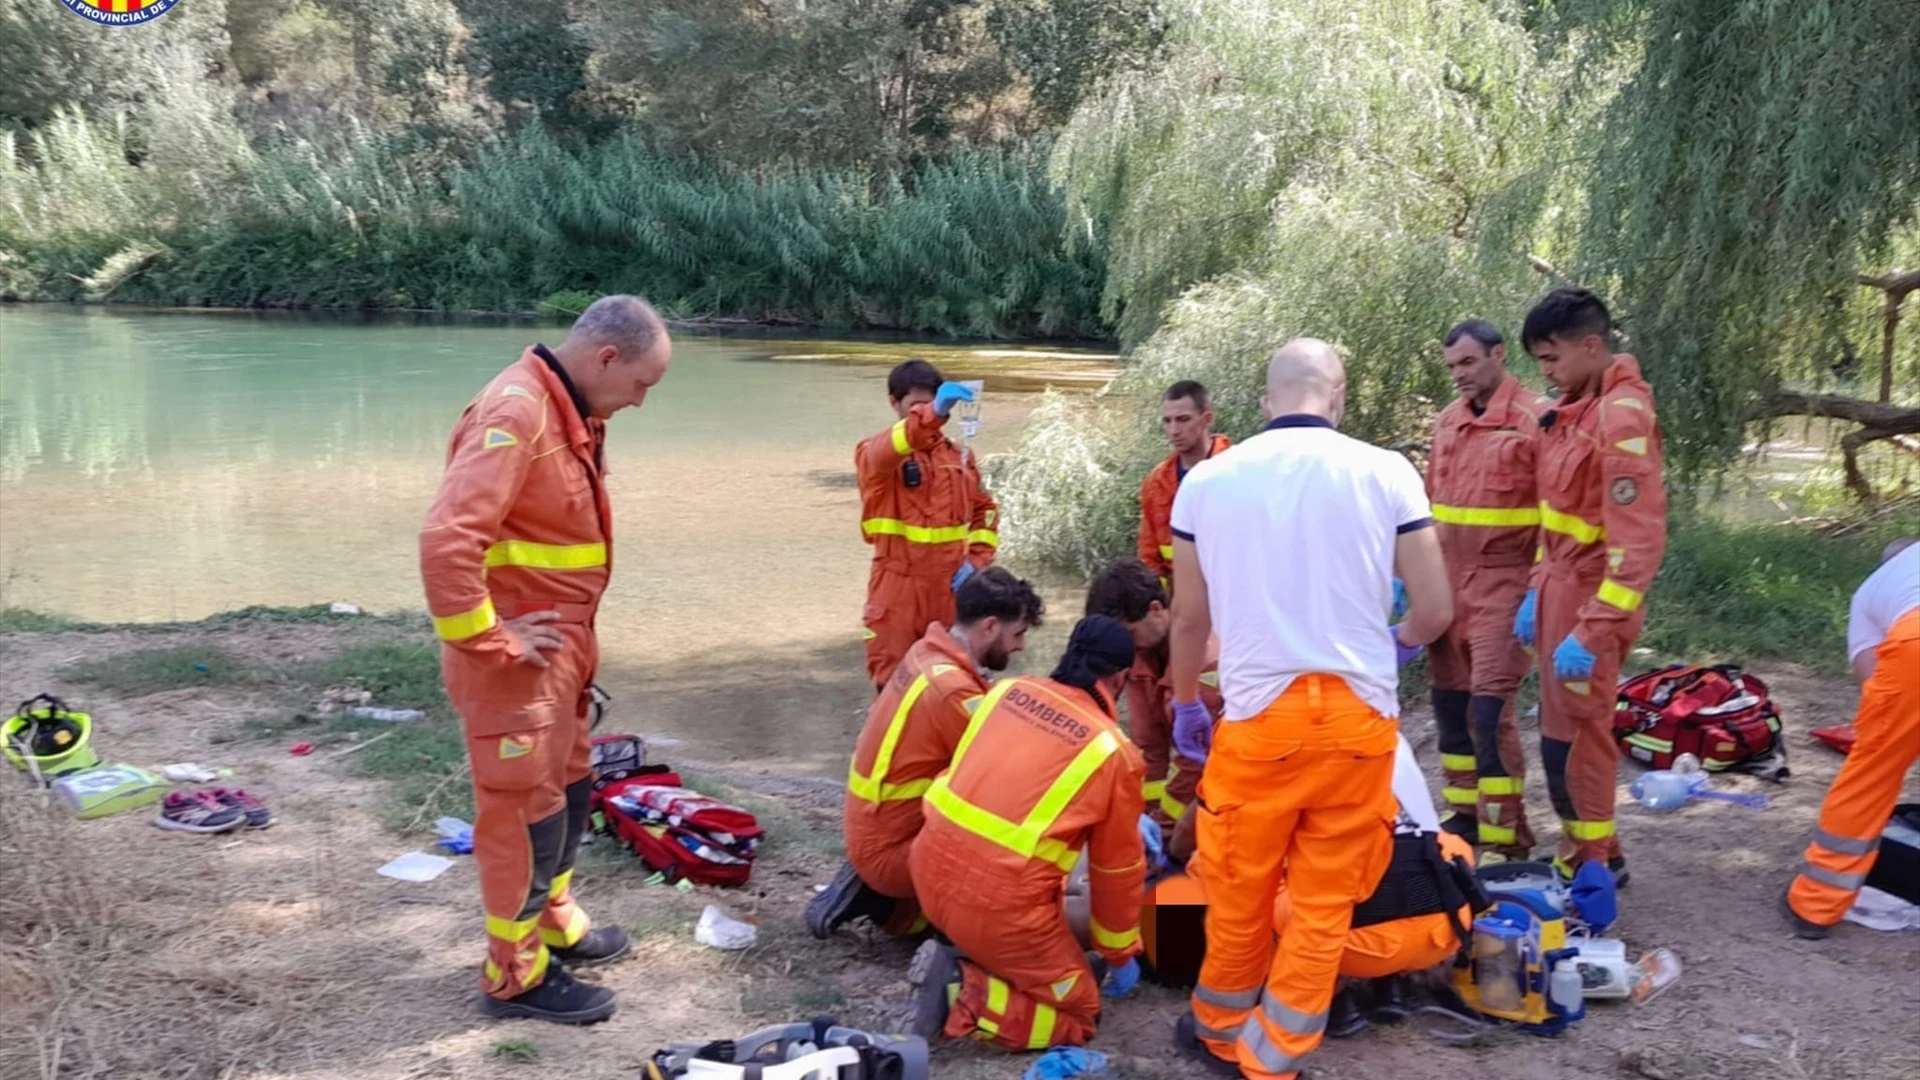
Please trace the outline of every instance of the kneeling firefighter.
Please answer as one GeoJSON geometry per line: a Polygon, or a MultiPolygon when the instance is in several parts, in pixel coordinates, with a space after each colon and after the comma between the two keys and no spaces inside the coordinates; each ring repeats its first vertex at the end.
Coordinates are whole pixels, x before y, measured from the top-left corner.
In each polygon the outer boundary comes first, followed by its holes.
{"type": "Polygon", "coordinates": [[[1143,761],[1115,721],[1115,698],[1133,659],[1134,641],[1123,623],[1095,615],[1080,621],[1050,678],[1014,678],[998,684],[977,709],[946,772],[934,781],[925,797],[926,823],[911,851],[913,885],[927,916],[953,943],[924,942],[909,975],[916,988],[914,1034],[977,1038],[1010,1051],[1081,1045],[1093,1034],[1100,1013],[1102,981],[1111,994],[1124,994],[1138,980],[1139,922],[1146,867],[1141,829],[1143,761]],[[1066,881],[1084,848],[1089,862],[1092,939],[1103,971],[1097,973],[1070,930],[1062,903],[1066,881]]]}
{"type": "Polygon", "coordinates": [[[970,576],[956,591],[957,618],[951,629],[936,622],[907,653],[873,703],[851,760],[844,807],[844,837],[848,860],[830,886],[811,900],[805,916],[810,932],[823,939],[842,924],[864,916],[890,933],[907,934],[922,926],[908,863],[912,843],[923,825],[922,798],[936,776],[947,768],[975,710],[987,691],[987,673],[1004,671],[1013,656],[1025,649],[1027,629],[1043,624],[1044,603],[1028,582],[995,565],[970,576]]]}

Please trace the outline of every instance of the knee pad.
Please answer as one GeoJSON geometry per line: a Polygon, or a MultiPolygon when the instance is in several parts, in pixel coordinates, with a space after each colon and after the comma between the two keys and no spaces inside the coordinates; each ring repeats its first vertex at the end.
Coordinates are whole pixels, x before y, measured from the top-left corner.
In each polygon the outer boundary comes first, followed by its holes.
{"type": "Polygon", "coordinates": [[[1472,695],[1466,691],[1436,689],[1431,690],[1431,698],[1435,714],[1441,752],[1451,754],[1472,754],[1472,737],[1468,727],[1468,711],[1472,695]]]}
{"type": "Polygon", "coordinates": [[[1470,723],[1479,773],[1483,776],[1505,776],[1507,771],[1501,761],[1498,734],[1499,724],[1506,707],[1506,700],[1490,695],[1473,695],[1469,705],[1470,723]]]}
{"type": "Polygon", "coordinates": [[[1565,821],[1579,820],[1574,808],[1566,776],[1568,759],[1572,743],[1543,737],[1541,741],[1541,752],[1543,768],[1546,775],[1551,802],[1557,815],[1565,821]]]}
{"type": "Polygon", "coordinates": [[[576,829],[590,817],[593,780],[591,775],[572,782],[566,788],[566,814],[569,822],[575,823],[576,829]]]}

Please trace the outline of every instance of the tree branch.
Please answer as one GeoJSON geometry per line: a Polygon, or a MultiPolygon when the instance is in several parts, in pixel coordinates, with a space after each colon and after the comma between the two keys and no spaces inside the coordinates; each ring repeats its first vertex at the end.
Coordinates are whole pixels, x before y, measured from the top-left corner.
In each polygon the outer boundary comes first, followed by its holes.
{"type": "Polygon", "coordinates": [[[1859,284],[1883,290],[1886,294],[1883,319],[1879,400],[1884,403],[1891,401],[1896,332],[1902,316],[1902,307],[1908,293],[1920,288],[1920,270],[1910,271],[1892,271],[1878,277],[1860,275],[1856,279],[1859,284]]]}
{"type": "Polygon", "coordinates": [[[1862,426],[1841,439],[1846,486],[1861,500],[1871,502],[1875,497],[1872,487],[1858,468],[1858,453],[1867,443],[1920,433],[1920,409],[1829,394],[1819,394],[1788,390],[1776,390],[1761,400],[1748,415],[1755,420],[1787,416],[1811,416],[1851,421],[1862,426]]]}

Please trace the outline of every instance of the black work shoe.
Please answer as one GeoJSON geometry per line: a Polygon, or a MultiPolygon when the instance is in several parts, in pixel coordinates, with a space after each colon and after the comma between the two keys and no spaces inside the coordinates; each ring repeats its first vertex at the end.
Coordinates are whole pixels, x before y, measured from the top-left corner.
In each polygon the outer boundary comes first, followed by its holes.
{"type": "Polygon", "coordinates": [[[1795,937],[1805,940],[1824,940],[1829,937],[1830,928],[1810,921],[1801,916],[1790,907],[1790,885],[1787,891],[1783,891],[1778,898],[1778,908],[1789,924],[1795,937]]]}
{"type": "Polygon", "coordinates": [[[911,960],[908,975],[913,1010],[908,1033],[931,1041],[943,1031],[951,1007],[950,999],[953,988],[961,981],[957,950],[938,939],[929,939],[921,944],[911,960]]]}
{"type": "MultiPolygon", "coordinates": [[[[1624,856],[1616,856],[1608,861],[1607,865],[1614,878],[1616,891],[1626,888],[1631,880],[1624,856]]],[[[1577,870],[1557,857],[1551,862],[1562,882],[1571,884],[1577,870]]]]}
{"type": "Polygon", "coordinates": [[[884,925],[892,917],[896,904],[893,899],[878,893],[866,885],[850,862],[845,862],[829,885],[810,900],[805,916],[808,929],[816,938],[825,939],[838,927],[859,918],[867,918],[876,925],[884,925]]]}
{"type": "Polygon", "coordinates": [[[1371,980],[1372,1004],[1367,1016],[1372,1022],[1387,1025],[1400,1023],[1412,1015],[1414,990],[1410,979],[1402,974],[1371,980]]]}
{"type": "Polygon", "coordinates": [[[1193,1013],[1189,1012],[1179,1018],[1175,1026],[1174,1043],[1179,1055],[1194,1061],[1216,1075],[1226,1077],[1245,1078],[1237,1063],[1218,1057],[1198,1038],[1197,1021],[1193,1013]]]}
{"type": "Polygon", "coordinates": [[[552,958],[572,967],[586,967],[607,964],[622,958],[631,951],[632,942],[625,930],[617,926],[606,926],[593,928],[572,946],[563,948],[549,947],[552,958]]]}
{"type": "Polygon", "coordinates": [[[1369,1021],[1359,1004],[1356,988],[1350,985],[1337,990],[1330,1004],[1325,1032],[1328,1038],[1345,1039],[1358,1034],[1369,1027],[1369,1021]]]}
{"type": "Polygon", "coordinates": [[[526,1018],[571,1025],[584,1025],[605,1021],[614,1014],[617,1004],[616,994],[610,989],[582,983],[569,976],[561,963],[551,962],[542,983],[513,998],[503,999],[486,996],[483,1003],[486,1014],[497,1019],[526,1018]]]}
{"type": "Polygon", "coordinates": [[[1463,839],[1470,845],[1479,846],[1479,831],[1477,818],[1454,812],[1449,812],[1442,819],[1440,824],[1442,829],[1463,839]]]}

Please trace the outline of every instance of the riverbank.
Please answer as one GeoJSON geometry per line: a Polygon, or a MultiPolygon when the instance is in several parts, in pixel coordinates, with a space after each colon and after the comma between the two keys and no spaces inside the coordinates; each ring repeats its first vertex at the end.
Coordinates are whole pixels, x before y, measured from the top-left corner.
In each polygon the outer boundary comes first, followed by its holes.
{"type": "MultiPolygon", "coordinates": [[[[458,737],[433,674],[434,648],[412,617],[376,619],[305,612],[250,612],[186,626],[27,631],[12,622],[0,644],[8,693],[55,692],[94,712],[103,757],[148,766],[189,759],[234,769],[233,782],[265,796],[281,819],[268,831],[213,838],[158,833],[141,814],[77,823],[43,807],[20,776],[0,773],[0,926],[0,978],[16,990],[0,1007],[0,1076],[42,1078],[90,1074],[244,1080],[403,1080],[560,1074],[585,1080],[631,1080],[652,1048],[672,1039],[735,1035],[762,1024],[833,1014],[853,1024],[884,1026],[902,992],[910,945],[852,931],[822,944],[805,935],[800,910],[840,861],[837,782],[740,764],[698,740],[657,743],[654,756],[683,767],[702,786],[755,812],[771,832],[750,887],[685,892],[650,884],[636,862],[604,841],[585,849],[578,887],[588,909],[636,936],[636,957],[595,977],[622,992],[622,1011],[607,1025],[584,1030],[483,1022],[472,1006],[481,929],[469,859],[427,885],[378,878],[376,866],[429,842],[423,822],[465,806],[458,737]],[[338,683],[376,690],[383,704],[424,706],[431,719],[405,728],[311,717],[321,689],[338,683]],[[693,944],[692,925],[709,902],[760,922],[760,945],[724,955],[693,944]],[[309,757],[286,752],[296,740],[318,745],[309,757]]],[[[1795,777],[1780,787],[1741,777],[1725,784],[1774,796],[1765,813],[1718,803],[1663,817],[1623,808],[1619,826],[1636,871],[1621,932],[1635,951],[1664,944],[1688,965],[1682,983],[1646,1007],[1604,1006],[1563,1039],[1506,1038],[1477,1049],[1440,1048],[1418,1030],[1376,1031],[1326,1047],[1315,1059],[1316,1076],[1589,1080],[1602,1074],[1663,1080],[1893,1080],[1919,1069],[1900,981],[1920,964],[1920,935],[1886,936],[1850,926],[1822,945],[1788,939],[1771,906],[1839,759],[1807,740],[1806,729],[1846,718],[1852,687],[1789,665],[1763,665],[1787,724],[1795,777]]],[[[1094,1046],[1112,1055],[1120,1077],[1169,1078],[1187,1075],[1166,1044],[1183,995],[1149,987],[1111,1008],[1094,1046]]],[[[1026,1063],[962,1044],[936,1054],[942,1080],[1014,1080],[1026,1063]]],[[[618,701],[604,730],[648,730],[649,701],[618,701]]],[[[1404,721],[1426,759],[1433,759],[1429,716],[1416,709],[1404,721]]],[[[787,670],[777,691],[809,709],[804,672],[787,670]]],[[[1543,790],[1529,810],[1548,821],[1543,790]]]]}

